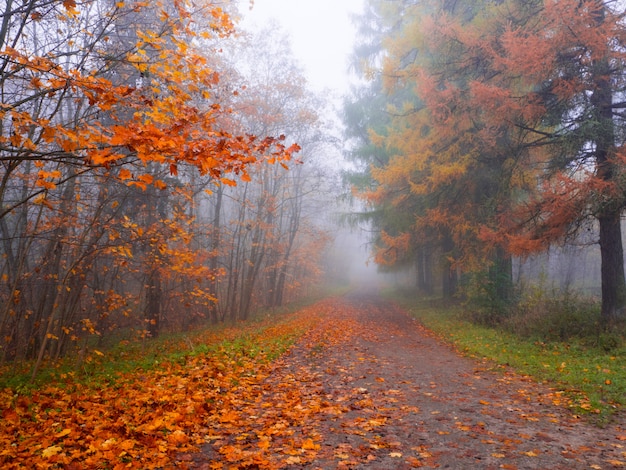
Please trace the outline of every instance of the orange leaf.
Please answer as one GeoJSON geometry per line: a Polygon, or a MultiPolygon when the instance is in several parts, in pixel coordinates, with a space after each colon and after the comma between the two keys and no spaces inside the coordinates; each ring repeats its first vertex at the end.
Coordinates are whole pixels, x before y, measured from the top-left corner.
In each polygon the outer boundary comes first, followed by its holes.
{"type": "Polygon", "coordinates": [[[121,180],[126,180],[131,178],[132,177],[132,173],[127,169],[121,169],[118,176],[121,180]]]}
{"type": "Polygon", "coordinates": [[[302,449],[311,450],[316,450],[320,449],[320,445],[319,444],[315,444],[314,441],[310,438],[309,438],[305,440],[302,445],[302,449]]]}
{"type": "Polygon", "coordinates": [[[67,429],[64,429],[60,432],[56,434],[56,437],[59,438],[69,435],[71,433],[71,429],[65,428],[67,429]]]}
{"type": "Polygon", "coordinates": [[[68,11],[73,12],[75,11],[76,5],[76,1],[74,0],[63,0],[63,5],[68,11]]]}
{"type": "Polygon", "coordinates": [[[167,439],[169,443],[174,444],[183,444],[188,442],[189,438],[184,432],[180,430],[177,430],[167,436],[167,439]]]}
{"type": "Polygon", "coordinates": [[[153,176],[149,174],[145,174],[138,176],[138,180],[146,184],[151,184],[153,181],[153,176]]]}

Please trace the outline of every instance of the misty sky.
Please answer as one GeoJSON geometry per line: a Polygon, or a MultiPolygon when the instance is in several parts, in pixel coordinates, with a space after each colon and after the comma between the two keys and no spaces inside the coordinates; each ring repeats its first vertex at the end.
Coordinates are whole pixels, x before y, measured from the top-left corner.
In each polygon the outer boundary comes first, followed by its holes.
{"type": "Polygon", "coordinates": [[[249,0],[240,0],[244,28],[265,25],[269,19],[276,19],[291,36],[294,54],[304,67],[311,85],[317,90],[329,88],[341,93],[347,90],[349,81],[347,59],[352,50],[355,29],[351,19],[351,13],[362,11],[363,0],[255,0],[253,10],[248,9],[249,0]]]}

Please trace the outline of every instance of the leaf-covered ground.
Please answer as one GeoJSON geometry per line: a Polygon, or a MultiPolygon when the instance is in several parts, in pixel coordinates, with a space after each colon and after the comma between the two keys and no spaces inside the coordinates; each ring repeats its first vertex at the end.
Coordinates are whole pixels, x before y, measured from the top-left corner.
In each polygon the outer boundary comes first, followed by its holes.
{"type": "Polygon", "coordinates": [[[490,365],[463,358],[438,341],[400,310],[374,296],[353,295],[343,298],[326,300],[306,309],[275,328],[264,328],[262,335],[268,350],[247,350],[246,343],[227,353],[215,350],[161,366],[158,371],[126,376],[114,386],[92,389],[49,387],[30,396],[2,396],[2,420],[0,424],[0,463],[3,468],[78,468],[323,469],[342,468],[365,469],[441,468],[522,469],[604,469],[626,467],[626,430],[619,422],[600,430],[572,416],[563,395],[510,372],[493,372],[490,365]],[[295,347],[276,361],[266,361],[277,338],[296,334],[308,330],[295,347]]]}

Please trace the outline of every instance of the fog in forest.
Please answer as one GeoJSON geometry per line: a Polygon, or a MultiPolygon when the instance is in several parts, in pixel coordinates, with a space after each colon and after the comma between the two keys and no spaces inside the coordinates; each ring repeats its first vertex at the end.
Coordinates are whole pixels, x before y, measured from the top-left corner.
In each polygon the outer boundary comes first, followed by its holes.
{"type": "Polygon", "coordinates": [[[621,0],[5,0],[0,9],[0,468],[475,468],[565,468],[625,466],[623,409],[626,404],[626,275],[624,268],[626,193],[626,4],[621,0]]]}
{"type": "Polygon", "coordinates": [[[31,15],[10,2],[1,8],[4,25],[0,33],[1,106],[0,111],[0,339],[0,362],[36,361],[76,354],[83,359],[90,348],[144,340],[205,325],[250,320],[259,312],[279,310],[329,290],[346,291],[359,286],[398,286],[415,296],[444,298],[501,313],[532,296],[575,294],[601,301],[606,319],[621,312],[623,275],[620,223],[623,204],[615,197],[620,182],[603,165],[611,151],[622,157],[623,115],[618,112],[602,121],[611,140],[595,138],[588,116],[597,116],[600,97],[609,103],[626,93],[616,83],[613,97],[584,91],[602,89],[602,79],[587,71],[584,56],[571,59],[581,71],[577,76],[557,52],[576,24],[548,38],[539,31],[527,31],[552,59],[555,72],[537,83],[518,85],[518,75],[548,67],[524,63],[517,47],[524,42],[521,31],[510,32],[503,56],[484,59],[497,48],[487,42],[469,48],[476,23],[501,20],[467,4],[456,29],[466,35],[452,41],[442,23],[422,20],[432,13],[415,2],[266,0],[227,2],[187,11],[195,6],[94,1],[34,1],[31,15]],[[406,38],[405,33],[431,27],[436,34],[406,38]],[[574,77],[571,87],[556,83],[554,77],[574,77]],[[467,50],[448,47],[461,38],[467,50]],[[438,60],[458,53],[457,60],[438,60]]]}

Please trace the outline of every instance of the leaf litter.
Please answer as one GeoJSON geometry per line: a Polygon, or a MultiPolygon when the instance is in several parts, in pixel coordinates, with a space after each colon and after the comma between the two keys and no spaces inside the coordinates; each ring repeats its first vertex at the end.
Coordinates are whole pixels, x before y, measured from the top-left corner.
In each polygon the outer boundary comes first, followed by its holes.
{"type": "Polygon", "coordinates": [[[615,468],[626,466],[626,429],[619,421],[604,428],[596,428],[572,415],[562,394],[509,371],[493,371],[491,365],[462,357],[443,344],[400,309],[372,295],[354,294],[341,298],[331,298],[301,310],[279,326],[263,330],[263,344],[269,345],[280,335],[302,335],[296,345],[275,361],[267,360],[268,351],[249,352],[244,347],[228,354],[211,352],[160,365],[156,370],[123,376],[115,383],[96,389],[75,385],[71,390],[52,384],[27,396],[1,392],[0,459],[3,468],[82,468],[315,469],[348,468],[352,469],[465,468],[499,469],[548,468],[554,469],[615,468]]]}

